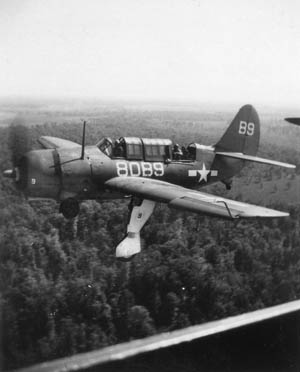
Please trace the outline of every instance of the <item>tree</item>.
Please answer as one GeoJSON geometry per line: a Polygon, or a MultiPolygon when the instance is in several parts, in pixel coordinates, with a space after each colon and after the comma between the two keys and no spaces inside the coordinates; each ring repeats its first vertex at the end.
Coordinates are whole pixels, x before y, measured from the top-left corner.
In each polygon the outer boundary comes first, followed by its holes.
{"type": "Polygon", "coordinates": [[[129,311],[128,318],[128,330],[130,338],[143,338],[151,335],[155,333],[155,330],[152,318],[150,316],[148,311],[145,307],[136,305],[131,307],[129,311]]]}

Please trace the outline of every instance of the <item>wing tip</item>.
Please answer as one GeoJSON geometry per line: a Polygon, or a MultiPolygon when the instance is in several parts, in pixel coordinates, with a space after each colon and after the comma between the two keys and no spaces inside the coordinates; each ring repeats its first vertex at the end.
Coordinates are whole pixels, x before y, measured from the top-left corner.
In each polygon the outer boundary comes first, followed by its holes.
{"type": "Polygon", "coordinates": [[[267,218],[278,218],[289,217],[290,215],[289,213],[285,212],[278,211],[266,208],[265,209],[261,211],[258,213],[246,213],[240,216],[242,217],[246,217],[267,218]]]}
{"type": "Polygon", "coordinates": [[[283,119],[288,122],[296,125],[300,125],[300,118],[298,117],[290,117],[283,119]]]}

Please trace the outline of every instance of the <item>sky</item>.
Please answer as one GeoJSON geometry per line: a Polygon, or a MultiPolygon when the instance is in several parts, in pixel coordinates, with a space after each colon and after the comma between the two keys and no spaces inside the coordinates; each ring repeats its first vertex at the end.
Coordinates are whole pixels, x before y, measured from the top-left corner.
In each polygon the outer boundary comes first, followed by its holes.
{"type": "Polygon", "coordinates": [[[165,101],[222,102],[288,104],[300,104],[300,2],[296,0],[245,1],[241,0],[62,0],[0,0],[0,97],[10,96],[39,97],[92,97],[102,99],[148,100],[165,101]]]}

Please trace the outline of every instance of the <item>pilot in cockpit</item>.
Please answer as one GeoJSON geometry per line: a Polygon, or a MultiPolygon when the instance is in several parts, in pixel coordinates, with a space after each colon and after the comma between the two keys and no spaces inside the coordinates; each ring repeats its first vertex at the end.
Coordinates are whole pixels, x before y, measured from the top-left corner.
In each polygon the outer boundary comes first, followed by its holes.
{"type": "Polygon", "coordinates": [[[115,142],[114,147],[114,156],[117,157],[123,157],[125,156],[124,145],[118,138],[115,142]]]}
{"type": "Polygon", "coordinates": [[[173,156],[175,160],[181,160],[183,158],[183,154],[181,149],[179,145],[180,144],[175,144],[174,147],[173,152],[173,156]]]}

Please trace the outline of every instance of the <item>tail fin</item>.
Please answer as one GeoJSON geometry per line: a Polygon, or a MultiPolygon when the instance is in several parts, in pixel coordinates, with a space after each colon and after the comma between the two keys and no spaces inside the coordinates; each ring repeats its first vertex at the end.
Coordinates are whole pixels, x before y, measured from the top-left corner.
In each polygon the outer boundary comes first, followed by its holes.
{"type": "Polygon", "coordinates": [[[253,106],[249,105],[246,105],[241,108],[224,134],[214,148],[215,156],[211,169],[217,170],[218,175],[218,179],[224,183],[229,190],[231,186],[231,178],[241,170],[249,161],[274,165],[290,168],[295,168],[295,165],[262,158],[255,156],[258,150],[260,135],[260,123],[258,115],[253,106]]]}
{"type": "Polygon", "coordinates": [[[255,156],[258,150],[260,135],[260,123],[258,115],[254,107],[248,104],[243,106],[239,111],[224,134],[219,141],[215,146],[215,152],[231,152],[242,153],[246,155],[250,155],[255,156]]]}
{"type": "Polygon", "coordinates": [[[240,172],[245,165],[245,159],[228,157],[226,154],[238,154],[251,156],[255,156],[258,150],[260,135],[260,122],[256,111],[252,105],[244,105],[239,111],[224,134],[216,145],[214,150],[216,154],[211,168],[218,171],[218,179],[224,183],[227,189],[231,189],[231,178],[235,175],[240,172]]]}

